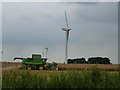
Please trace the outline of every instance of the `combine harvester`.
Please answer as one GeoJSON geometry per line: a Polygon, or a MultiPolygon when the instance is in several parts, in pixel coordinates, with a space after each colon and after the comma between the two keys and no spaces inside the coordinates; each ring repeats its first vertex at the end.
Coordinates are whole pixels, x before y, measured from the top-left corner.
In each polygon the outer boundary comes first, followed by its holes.
{"type": "Polygon", "coordinates": [[[45,70],[46,68],[45,64],[46,65],[47,58],[41,58],[41,55],[39,54],[32,54],[32,58],[20,58],[18,57],[14,58],[14,60],[19,59],[21,59],[23,64],[23,67],[21,67],[26,69],[26,70],[30,69],[31,70],[45,70]]]}

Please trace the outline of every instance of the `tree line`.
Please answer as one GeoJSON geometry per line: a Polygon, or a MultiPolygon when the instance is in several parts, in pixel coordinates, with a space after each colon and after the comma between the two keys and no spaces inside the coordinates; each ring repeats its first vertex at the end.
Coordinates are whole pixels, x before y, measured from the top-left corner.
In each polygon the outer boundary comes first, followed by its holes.
{"type": "Polygon", "coordinates": [[[87,59],[89,60],[87,62],[85,58],[80,58],[72,59],[68,59],[67,62],[69,64],[111,64],[110,59],[106,57],[102,58],[104,57],[92,57],[87,59]]]}

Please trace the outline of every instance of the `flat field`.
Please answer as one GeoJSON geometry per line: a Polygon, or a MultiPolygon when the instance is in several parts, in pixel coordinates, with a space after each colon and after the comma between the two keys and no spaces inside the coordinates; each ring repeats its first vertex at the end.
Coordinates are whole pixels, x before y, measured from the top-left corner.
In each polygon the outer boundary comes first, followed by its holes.
{"type": "MultiPolygon", "coordinates": [[[[98,66],[97,67],[103,70],[112,71],[119,71],[120,69],[120,65],[114,64],[58,64],[57,67],[59,70],[89,70],[93,68],[94,66],[98,66]]],[[[2,65],[1,68],[2,66],[2,70],[7,70],[16,69],[20,69],[18,68],[22,67],[23,64],[21,63],[14,63],[6,62],[8,63],[5,62],[1,64],[0,62],[0,65],[2,65]]]]}
{"type": "Polygon", "coordinates": [[[89,70],[93,68],[95,66],[96,66],[101,69],[103,70],[112,71],[119,71],[120,69],[120,65],[114,64],[58,64],[58,66],[57,67],[61,70],[89,70]]]}
{"type": "Polygon", "coordinates": [[[9,70],[13,69],[11,70],[16,69],[20,69],[18,68],[22,67],[22,63],[16,63],[6,62],[2,62],[4,63],[0,63],[2,70],[9,70]]]}

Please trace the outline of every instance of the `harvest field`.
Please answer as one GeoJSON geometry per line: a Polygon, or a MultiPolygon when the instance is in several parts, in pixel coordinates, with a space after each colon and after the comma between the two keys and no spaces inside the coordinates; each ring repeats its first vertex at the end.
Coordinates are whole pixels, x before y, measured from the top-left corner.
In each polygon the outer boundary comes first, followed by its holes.
{"type": "Polygon", "coordinates": [[[1,63],[2,67],[1,65],[2,69],[2,70],[6,70],[15,69],[19,69],[22,65],[22,63],[14,63],[8,62],[5,62],[1,63]]]}
{"type": "MultiPolygon", "coordinates": [[[[104,68],[112,68],[114,67],[114,69],[112,69],[112,71],[105,70],[103,70],[103,68],[99,69],[100,66],[99,65],[93,65],[89,66],[88,64],[82,65],[81,63],[81,66],[76,64],[77,65],[70,65],[60,64],[59,63],[58,68],[62,68],[64,65],[64,69],[65,68],[69,66],[69,69],[63,70],[42,70],[44,71],[38,70],[24,70],[8,69],[10,70],[3,69],[2,76],[2,87],[5,88],[120,88],[120,82],[119,84],[120,78],[120,72],[117,70],[115,68],[119,66],[118,65],[116,66],[113,65],[113,66],[106,65],[106,67],[104,66],[104,68]],[[79,68],[81,67],[82,69],[77,70],[77,69],[70,70],[71,66],[79,68]],[[83,69],[83,67],[86,68],[91,68],[89,69],[83,69]],[[113,70],[115,70],[114,72],[113,70]]],[[[13,65],[14,67],[14,64],[10,64],[13,65]]],[[[18,64],[17,68],[19,66],[18,64]]],[[[103,65],[101,66],[102,68],[103,66],[103,65]]]]}
{"type": "MultiPolygon", "coordinates": [[[[114,64],[58,64],[57,67],[59,70],[89,70],[95,66],[96,66],[101,69],[103,70],[112,71],[119,71],[120,69],[120,65],[114,64]]],[[[2,69],[5,70],[16,69],[20,69],[18,68],[22,67],[23,64],[21,63],[9,63],[11,62],[5,63],[6,62],[2,63],[2,69]]]]}
{"type": "Polygon", "coordinates": [[[97,67],[103,70],[112,71],[119,71],[120,69],[120,65],[114,64],[66,64],[68,65],[64,64],[58,64],[59,65],[57,67],[61,70],[89,70],[93,68],[94,66],[98,66],[97,67]]]}

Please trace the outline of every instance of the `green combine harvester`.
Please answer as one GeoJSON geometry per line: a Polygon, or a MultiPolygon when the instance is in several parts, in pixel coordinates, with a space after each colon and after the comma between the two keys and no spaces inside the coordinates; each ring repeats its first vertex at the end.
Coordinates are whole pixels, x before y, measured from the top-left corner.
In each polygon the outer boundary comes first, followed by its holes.
{"type": "Polygon", "coordinates": [[[41,55],[39,54],[32,54],[32,58],[20,58],[18,57],[14,58],[14,60],[19,59],[21,59],[23,64],[23,67],[21,68],[25,68],[27,71],[28,69],[35,70],[45,70],[46,68],[45,67],[47,59],[48,58],[41,58],[41,55]]]}

